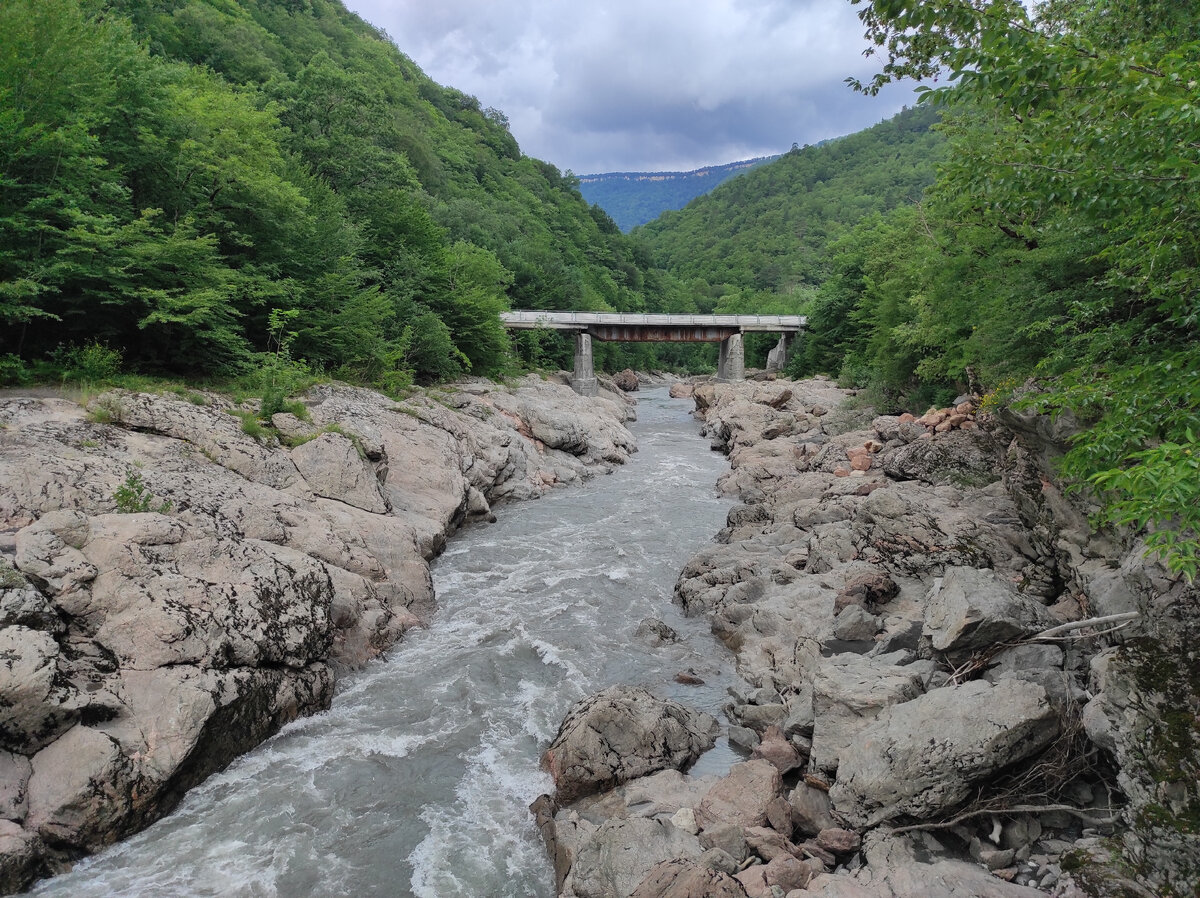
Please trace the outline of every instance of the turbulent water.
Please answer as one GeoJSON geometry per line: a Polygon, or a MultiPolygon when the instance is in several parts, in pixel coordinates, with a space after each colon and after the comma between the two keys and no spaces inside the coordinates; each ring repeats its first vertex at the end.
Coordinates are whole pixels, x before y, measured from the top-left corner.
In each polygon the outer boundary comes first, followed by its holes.
{"type": "MultiPolygon", "coordinates": [[[[642,397],[636,426],[640,452],[614,475],[501,510],[499,523],[458,533],[433,570],[439,610],[429,629],[413,632],[382,661],[343,681],[330,711],[297,722],[191,792],[177,811],[145,832],[34,890],[44,896],[435,896],[553,896],[552,873],[527,807],[550,783],[537,762],[572,701],[613,683],[639,683],[717,715],[732,677],[732,661],[708,633],[706,621],[684,619],[670,599],[675,578],[688,557],[722,526],[728,503],[716,497],[713,485],[726,463],[699,439],[689,406],[657,391],[642,397]],[[654,648],[633,636],[640,620],[657,616],[682,633],[683,642],[654,648]],[[676,685],[674,675],[690,668],[707,682],[701,688],[676,685]]],[[[719,745],[696,765],[700,772],[722,771],[732,761],[727,745],[719,745]]]]}

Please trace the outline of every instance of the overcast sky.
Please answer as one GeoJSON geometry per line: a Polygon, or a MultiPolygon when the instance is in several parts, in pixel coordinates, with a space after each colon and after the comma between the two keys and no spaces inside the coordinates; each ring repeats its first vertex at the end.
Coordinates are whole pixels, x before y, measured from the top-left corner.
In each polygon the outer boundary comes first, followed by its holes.
{"type": "Polygon", "coordinates": [[[863,55],[862,29],[849,0],[422,0],[345,0],[347,6],[388,34],[433,80],[476,96],[483,106],[503,110],[524,153],[580,174],[614,171],[684,170],[787,151],[794,142],[802,145],[853,132],[888,117],[915,98],[907,85],[872,100],[850,91],[843,79],[875,71],[863,55]]]}

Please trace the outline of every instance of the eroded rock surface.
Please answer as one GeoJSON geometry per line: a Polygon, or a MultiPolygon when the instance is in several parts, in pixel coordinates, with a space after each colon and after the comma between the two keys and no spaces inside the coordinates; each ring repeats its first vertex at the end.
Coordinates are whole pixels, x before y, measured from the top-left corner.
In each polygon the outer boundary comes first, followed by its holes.
{"type": "Polygon", "coordinates": [[[564,720],[542,761],[554,780],[557,798],[564,802],[603,790],[662,769],[686,767],[715,743],[718,722],[712,717],[673,701],[660,699],[644,688],[615,686],[588,697],[575,705],[564,720]]]}
{"type": "Polygon", "coordinates": [[[54,865],[112,842],[168,811],[187,789],[295,718],[328,706],[337,671],[359,665],[387,648],[433,609],[428,562],[462,521],[489,517],[498,502],[535,497],[557,486],[610,470],[634,450],[625,400],[611,393],[586,401],[566,387],[530,376],[509,387],[479,381],[398,403],[375,393],[339,384],[320,385],[304,398],[311,421],[280,415],[278,434],[259,439],[247,434],[228,399],[114,392],[95,397],[86,409],[64,399],[0,399],[0,889],[15,890],[54,865]]]}
{"type": "MultiPolygon", "coordinates": [[[[845,394],[827,380],[696,385],[693,401],[713,448],[729,454],[731,469],[718,486],[739,499],[717,540],[688,561],[676,586],[676,600],[691,614],[708,616],[714,633],[733,649],[746,687],[731,689],[729,739],[755,758],[701,789],[677,784],[674,801],[644,814],[697,835],[705,857],[661,862],[638,895],[730,874],[747,895],[824,895],[848,898],[1145,894],[1192,895],[1200,890],[1200,850],[1191,823],[1200,807],[1200,718],[1196,717],[1198,591],[1140,556],[1140,546],[1090,531],[1086,516],[1055,485],[1050,461],[1063,442],[1036,418],[999,422],[979,413],[975,397],[920,415],[881,416],[843,404],[845,394]],[[1133,611],[1139,620],[1110,647],[1091,618],[1133,611]],[[1099,751],[1121,766],[1116,783],[1106,781],[1099,751]],[[889,835],[893,827],[937,828],[889,835]]],[[[643,812],[609,792],[541,816],[548,842],[643,812]]],[[[570,868],[570,851],[559,851],[560,874],[570,868]]]]}

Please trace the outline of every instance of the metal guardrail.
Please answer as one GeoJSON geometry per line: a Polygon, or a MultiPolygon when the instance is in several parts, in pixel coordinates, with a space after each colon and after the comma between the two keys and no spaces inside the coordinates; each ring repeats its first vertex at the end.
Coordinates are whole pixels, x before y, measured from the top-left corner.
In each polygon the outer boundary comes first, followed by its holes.
{"type": "Polygon", "coordinates": [[[552,329],[578,329],[593,325],[613,325],[659,327],[715,327],[779,332],[804,329],[807,324],[807,316],[791,315],[682,315],[516,310],[499,314],[502,322],[508,326],[520,329],[525,328],[544,327],[552,329]]]}

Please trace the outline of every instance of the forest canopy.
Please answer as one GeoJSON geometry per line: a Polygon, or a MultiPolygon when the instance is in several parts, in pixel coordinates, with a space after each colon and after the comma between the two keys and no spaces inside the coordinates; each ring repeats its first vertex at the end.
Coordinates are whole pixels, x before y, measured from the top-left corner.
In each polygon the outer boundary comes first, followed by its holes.
{"type": "MultiPolygon", "coordinates": [[[[498,373],[517,362],[497,313],[511,306],[627,311],[679,302],[668,279],[649,276],[635,246],[553,166],[522,155],[502,113],[430,80],[382,34],[332,0],[6,0],[0,8],[0,228],[0,369],[14,375],[46,356],[101,344],[122,355],[126,368],[194,377],[234,374],[255,365],[271,339],[271,311],[286,312],[289,351],[318,370],[372,383],[498,373]]],[[[638,352],[610,346],[600,356],[617,362],[638,352]]]]}

